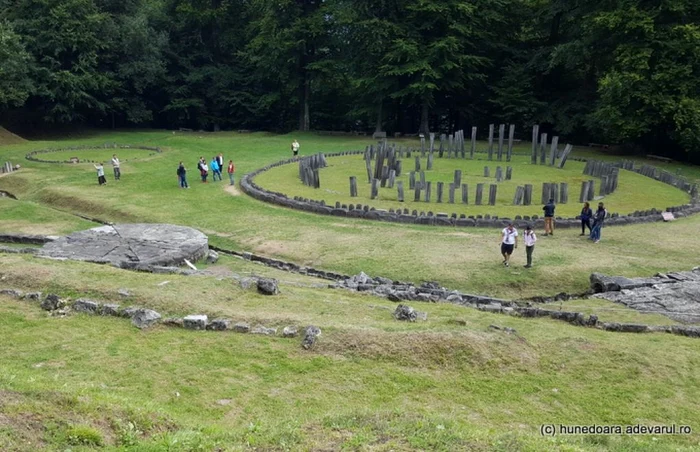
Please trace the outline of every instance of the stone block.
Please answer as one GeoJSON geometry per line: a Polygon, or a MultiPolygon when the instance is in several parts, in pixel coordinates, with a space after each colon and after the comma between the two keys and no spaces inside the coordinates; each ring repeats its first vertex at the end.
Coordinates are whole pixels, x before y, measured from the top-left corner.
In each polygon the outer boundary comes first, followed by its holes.
{"type": "Polygon", "coordinates": [[[186,329],[199,330],[205,330],[207,325],[208,320],[208,316],[204,315],[190,315],[183,318],[183,325],[186,329]]]}

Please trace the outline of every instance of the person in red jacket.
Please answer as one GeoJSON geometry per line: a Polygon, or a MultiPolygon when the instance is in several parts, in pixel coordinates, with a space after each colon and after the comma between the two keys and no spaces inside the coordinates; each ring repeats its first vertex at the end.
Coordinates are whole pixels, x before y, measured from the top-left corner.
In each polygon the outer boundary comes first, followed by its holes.
{"type": "Polygon", "coordinates": [[[229,176],[230,184],[231,185],[235,185],[234,172],[235,174],[235,166],[231,159],[229,161],[227,171],[229,176]]]}

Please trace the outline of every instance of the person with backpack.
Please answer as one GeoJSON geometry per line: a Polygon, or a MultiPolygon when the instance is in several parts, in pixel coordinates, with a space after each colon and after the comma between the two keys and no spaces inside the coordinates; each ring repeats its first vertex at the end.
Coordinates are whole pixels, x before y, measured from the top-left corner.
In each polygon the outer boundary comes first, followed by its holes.
{"type": "Polygon", "coordinates": [[[203,183],[207,183],[208,171],[208,167],[206,162],[204,158],[202,157],[201,156],[198,164],[198,168],[200,171],[201,180],[203,183]]]}
{"type": "Polygon", "coordinates": [[[180,161],[179,164],[177,171],[178,179],[180,187],[181,188],[189,188],[186,178],[186,169],[182,161],[180,161]]]}
{"type": "Polygon", "coordinates": [[[545,231],[544,235],[553,235],[554,223],[554,216],[555,208],[554,199],[550,198],[548,203],[543,207],[544,215],[544,223],[545,231]]]}
{"type": "Polygon", "coordinates": [[[602,202],[598,203],[598,208],[594,215],[594,220],[593,225],[590,236],[590,239],[594,241],[594,243],[598,243],[601,238],[601,230],[603,226],[604,222],[608,214],[602,202]]]}
{"type": "Polygon", "coordinates": [[[230,183],[231,186],[235,185],[234,175],[235,171],[235,166],[231,159],[228,164],[227,172],[228,172],[230,183]]]}
{"type": "Polygon", "coordinates": [[[590,206],[589,202],[585,202],[580,214],[582,232],[580,236],[586,235],[586,226],[591,233],[591,225],[590,221],[593,216],[593,212],[590,206]]]}

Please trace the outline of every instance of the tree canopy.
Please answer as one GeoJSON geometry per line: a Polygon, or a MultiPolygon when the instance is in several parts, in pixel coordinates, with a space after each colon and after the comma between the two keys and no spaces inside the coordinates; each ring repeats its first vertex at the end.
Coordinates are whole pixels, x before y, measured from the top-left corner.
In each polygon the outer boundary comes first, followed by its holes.
{"type": "Polygon", "coordinates": [[[31,127],[47,123],[206,129],[327,130],[385,131],[389,133],[446,132],[475,125],[482,130],[490,123],[514,123],[526,139],[532,124],[580,143],[593,142],[625,145],[638,150],[700,162],[700,3],[695,0],[605,0],[594,2],[579,0],[280,0],[273,2],[265,0],[0,0],[0,121],[31,127]]]}

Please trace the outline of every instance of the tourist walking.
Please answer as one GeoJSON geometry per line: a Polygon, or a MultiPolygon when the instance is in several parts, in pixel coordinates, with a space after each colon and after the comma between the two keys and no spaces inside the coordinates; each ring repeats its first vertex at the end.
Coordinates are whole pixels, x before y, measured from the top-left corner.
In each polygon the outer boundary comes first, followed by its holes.
{"type": "Polygon", "coordinates": [[[518,233],[516,229],[512,223],[509,223],[507,227],[502,230],[501,235],[501,239],[500,243],[501,249],[501,253],[503,257],[503,262],[504,266],[509,267],[509,261],[514,249],[517,248],[517,239],[518,233]]]}
{"type": "Polygon", "coordinates": [[[180,161],[177,171],[178,179],[180,187],[181,188],[189,188],[186,178],[186,169],[182,161],[180,161]]]}
{"type": "Polygon", "coordinates": [[[293,156],[297,156],[299,151],[300,145],[296,139],[294,139],[291,145],[291,149],[293,153],[293,156]]]}
{"type": "Polygon", "coordinates": [[[223,155],[222,153],[219,153],[216,158],[218,166],[220,171],[223,171],[224,160],[223,155]]]}
{"type": "Polygon", "coordinates": [[[104,173],[104,168],[103,163],[99,163],[97,165],[93,165],[97,171],[98,181],[99,186],[107,183],[104,173]]]}
{"type": "Polygon", "coordinates": [[[589,202],[585,202],[582,209],[580,214],[581,226],[582,233],[579,235],[582,236],[586,235],[586,226],[590,234],[591,230],[591,225],[590,221],[593,215],[593,212],[590,206],[589,202]]]}
{"type": "Polygon", "coordinates": [[[544,215],[545,216],[544,221],[545,235],[550,234],[548,235],[553,235],[554,225],[554,213],[556,207],[554,203],[554,199],[550,198],[548,203],[543,207],[544,215]]]}
{"type": "Polygon", "coordinates": [[[120,180],[120,162],[116,154],[113,154],[112,160],[111,160],[113,168],[115,180],[120,180]]]}
{"type": "Polygon", "coordinates": [[[216,181],[217,176],[220,181],[222,180],[221,173],[221,168],[218,163],[217,158],[218,157],[213,157],[210,166],[211,164],[211,168],[213,175],[213,181],[216,181]]]}
{"type": "Polygon", "coordinates": [[[605,220],[607,216],[607,211],[604,206],[604,205],[601,201],[598,205],[598,208],[594,215],[594,220],[590,236],[590,239],[594,241],[594,243],[598,243],[601,238],[601,230],[603,226],[605,220]]]}
{"type": "Polygon", "coordinates": [[[228,164],[228,166],[227,170],[230,182],[230,185],[235,185],[235,179],[234,175],[235,171],[235,166],[231,159],[228,164]]]}
{"type": "Polygon", "coordinates": [[[523,267],[528,268],[532,268],[532,257],[537,239],[536,235],[529,224],[525,229],[524,237],[526,256],[527,264],[523,267]]]}

